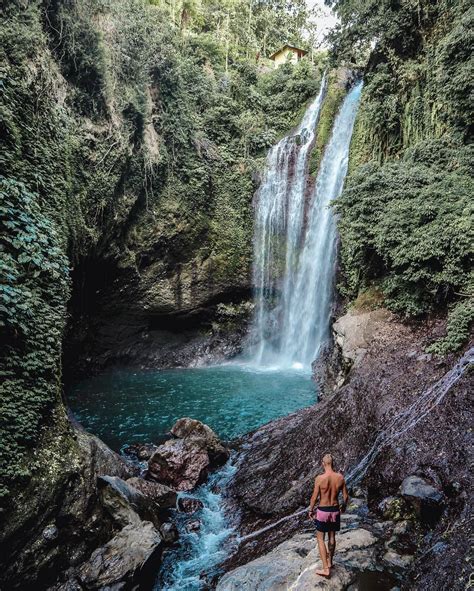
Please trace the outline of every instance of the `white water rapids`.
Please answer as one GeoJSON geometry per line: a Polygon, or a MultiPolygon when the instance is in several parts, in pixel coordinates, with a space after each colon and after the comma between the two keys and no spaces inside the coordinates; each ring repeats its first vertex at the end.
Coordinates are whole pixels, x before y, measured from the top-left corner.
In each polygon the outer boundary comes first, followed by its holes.
{"type": "Polygon", "coordinates": [[[307,183],[309,158],[316,134],[316,127],[327,85],[324,78],[319,95],[309,108],[294,134],[284,138],[268,153],[266,173],[256,199],[254,250],[254,284],[256,292],[256,308],[249,355],[255,365],[262,367],[309,369],[329,334],[329,329],[336,249],[336,232],[335,221],[329,203],[340,195],[347,170],[349,146],[362,86],[361,81],[348,93],[335,120],[331,136],[322,158],[314,189],[311,191],[307,183]]]}

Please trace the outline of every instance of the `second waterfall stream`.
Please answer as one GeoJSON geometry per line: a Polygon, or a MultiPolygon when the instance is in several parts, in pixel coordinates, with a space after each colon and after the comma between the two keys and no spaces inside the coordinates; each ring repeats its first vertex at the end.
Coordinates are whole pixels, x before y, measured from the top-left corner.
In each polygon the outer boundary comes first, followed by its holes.
{"type": "Polygon", "coordinates": [[[317,136],[317,125],[326,92],[326,77],[324,77],[318,97],[308,108],[302,121],[293,134],[284,138],[269,151],[264,179],[256,197],[254,248],[254,287],[256,291],[256,307],[249,354],[254,364],[260,367],[308,369],[328,336],[336,253],[336,224],[329,204],[341,194],[347,170],[350,142],[363,82],[357,83],[348,93],[335,120],[330,138],[323,155],[313,190],[308,183],[308,171],[312,148],[317,136]]]}

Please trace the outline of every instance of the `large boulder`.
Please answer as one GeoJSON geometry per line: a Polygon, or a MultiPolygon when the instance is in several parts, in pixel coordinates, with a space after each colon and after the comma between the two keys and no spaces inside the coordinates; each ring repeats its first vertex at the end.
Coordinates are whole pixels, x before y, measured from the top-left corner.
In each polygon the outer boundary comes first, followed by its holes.
{"type": "Polygon", "coordinates": [[[176,507],[177,499],[177,491],[161,483],[151,481],[138,477],[134,477],[127,480],[127,484],[128,484],[139,491],[149,499],[155,503],[159,509],[167,509],[176,507]]]}
{"type": "Polygon", "coordinates": [[[156,450],[149,462],[147,477],[170,486],[180,491],[187,491],[192,489],[204,480],[207,474],[207,469],[210,463],[209,457],[207,451],[186,440],[180,439],[167,441],[156,450]]]}
{"type": "Polygon", "coordinates": [[[229,458],[229,452],[216,435],[208,426],[196,420],[188,418],[182,418],[177,421],[171,430],[176,439],[168,440],[157,448],[150,459],[148,465],[147,477],[170,486],[180,491],[187,491],[192,489],[206,478],[209,469],[223,464],[229,458]]]}
{"type": "Polygon", "coordinates": [[[229,457],[229,451],[221,442],[217,436],[211,428],[200,421],[186,417],[178,420],[171,429],[171,433],[176,437],[180,439],[184,439],[207,451],[212,467],[224,464],[229,457]]]}
{"type": "Polygon", "coordinates": [[[162,548],[160,535],[151,522],[143,522],[135,524],[129,524],[120,531],[105,545],[95,550],[88,561],[81,565],[78,570],[78,577],[83,587],[87,589],[100,589],[105,588],[122,589],[129,588],[138,581],[142,584],[152,581],[158,567],[162,548]]]}
{"type": "Polygon", "coordinates": [[[333,325],[333,329],[336,343],[340,347],[343,359],[349,366],[355,366],[359,365],[370,348],[375,334],[380,331],[387,322],[391,318],[391,314],[385,309],[380,308],[375,310],[363,312],[352,309],[346,314],[338,319],[333,325]]]}
{"type": "Polygon", "coordinates": [[[179,534],[176,524],[169,522],[165,522],[160,528],[160,533],[164,543],[169,544],[174,544],[179,538],[179,534]]]}
{"type": "Polygon", "coordinates": [[[160,507],[155,501],[133,486],[131,480],[125,481],[118,477],[105,475],[98,478],[98,485],[100,497],[102,504],[117,525],[121,527],[131,524],[136,524],[143,520],[148,520],[159,526],[161,523],[159,512],[160,507]]]}
{"type": "Polygon", "coordinates": [[[415,475],[411,475],[404,479],[401,485],[400,490],[401,496],[405,499],[412,505],[420,519],[426,523],[430,524],[436,521],[440,516],[444,507],[444,496],[442,492],[422,478],[415,475]]]}

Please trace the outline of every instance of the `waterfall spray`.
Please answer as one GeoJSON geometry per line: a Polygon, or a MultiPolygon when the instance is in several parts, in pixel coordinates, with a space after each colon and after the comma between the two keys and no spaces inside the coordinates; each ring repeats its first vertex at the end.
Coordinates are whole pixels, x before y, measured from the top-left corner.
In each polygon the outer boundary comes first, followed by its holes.
{"type": "Polygon", "coordinates": [[[257,196],[254,247],[254,283],[256,291],[256,310],[252,336],[254,344],[251,354],[256,365],[308,369],[328,335],[336,249],[336,234],[335,221],[329,205],[341,193],[347,169],[349,146],[362,85],[358,84],[348,93],[335,120],[331,137],[322,158],[314,190],[308,196],[307,183],[308,163],[315,137],[315,131],[326,88],[326,81],[324,77],[319,95],[308,109],[296,133],[283,139],[270,151],[267,161],[267,171],[257,196]]]}

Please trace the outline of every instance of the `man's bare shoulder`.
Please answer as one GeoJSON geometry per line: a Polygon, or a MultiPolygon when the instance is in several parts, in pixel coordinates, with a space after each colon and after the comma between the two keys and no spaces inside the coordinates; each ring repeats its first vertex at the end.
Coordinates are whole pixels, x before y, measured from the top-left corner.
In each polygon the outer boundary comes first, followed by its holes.
{"type": "Polygon", "coordinates": [[[315,484],[319,484],[323,480],[324,474],[320,474],[315,477],[315,484]]]}

